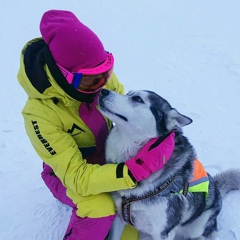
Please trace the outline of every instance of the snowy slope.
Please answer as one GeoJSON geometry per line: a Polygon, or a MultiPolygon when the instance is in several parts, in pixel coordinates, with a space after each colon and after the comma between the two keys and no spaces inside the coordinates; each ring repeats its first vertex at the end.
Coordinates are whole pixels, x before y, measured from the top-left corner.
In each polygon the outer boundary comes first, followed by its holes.
{"type": "MultiPolygon", "coordinates": [[[[1,102],[0,113],[0,148],[1,156],[0,179],[0,239],[13,240],[57,240],[61,239],[65,231],[72,210],[57,202],[51,195],[42,182],[40,176],[42,162],[35,153],[26,135],[21,114],[21,110],[26,100],[26,95],[17,82],[16,77],[19,65],[19,57],[21,49],[28,40],[40,36],[38,25],[43,12],[49,9],[65,9],[73,11],[82,21],[96,32],[104,43],[105,48],[114,54],[116,63],[115,70],[120,80],[124,83],[126,90],[148,89],[156,92],[165,98],[177,109],[194,120],[184,131],[195,147],[199,158],[210,173],[214,174],[222,170],[234,167],[240,168],[240,155],[239,151],[240,139],[240,95],[240,0],[234,0],[190,1],[184,0],[120,1],[100,0],[76,1],[52,0],[35,2],[28,0],[10,0],[1,2],[0,24],[1,62],[0,67],[2,83],[0,89],[1,102]]],[[[240,240],[240,191],[228,195],[223,204],[223,209],[219,217],[219,240],[240,240]]]]}

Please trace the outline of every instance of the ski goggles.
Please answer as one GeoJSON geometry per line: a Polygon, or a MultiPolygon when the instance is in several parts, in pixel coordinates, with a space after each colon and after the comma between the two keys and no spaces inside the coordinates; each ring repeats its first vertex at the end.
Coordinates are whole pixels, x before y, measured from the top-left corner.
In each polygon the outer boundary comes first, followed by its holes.
{"type": "Polygon", "coordinates": [[[111,76],[113,71],[114,59],[113,55],[110,53],[108,53],[107,58],[103,63],[93,68],[89,69],[80,69],[75,72],[70,72],[58,64],[57,65],[69,84],[73,85],[74,88],[79,91],[85,93],[94,93],[96,92],[103,87],[111,76]]]}

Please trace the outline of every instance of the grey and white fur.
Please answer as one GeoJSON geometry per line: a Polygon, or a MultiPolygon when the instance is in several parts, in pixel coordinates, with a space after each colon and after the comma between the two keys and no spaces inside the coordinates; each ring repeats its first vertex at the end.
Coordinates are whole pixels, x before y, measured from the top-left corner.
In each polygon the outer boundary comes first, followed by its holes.
{"type": "Polygon", "coordinates": [[[236,169],[231,169],[221,173],[214,177],[208,175],[209,179],[209,189],[207,198],[204,192],[193,193],[189,191],[185,196],[179,193],[186,182],[190,181],[193,176],[193,163],[196,156],[194,148],[186,137],[183,135],[182,128],[192,122],[190,118],[181,114],[175,109],[164,99],[155,93],[150,91],[131,91],[125,95],[121,95],[109,90],[103,89],[99,97],[99,102],[100,112],[116,124],[110,133],[106,143],[106,158],[108,163],[122,163],[136,155],[141,148],[152,138],[165,136],[173,130],[175,133],[175,145],[173,153],[170,159],[163,168],[146,179],[138,183],[136,188],[128,190],[123,190],[113,193],[112,195],[117,208],[119,217],[115,220],[111,234],[111,239],[119,240],[122,230],[124,226],[121,214],[121,209],[122,197],[130,198],[142,196],[154,190],[168,180],[171,176],[176,175],[175,179],[169,187],[155,196],[144,200],[133,202],[131,205],[131,214],[134,226],[139,232],[139,239],[166,240],[213,239],[217,231],[217,216],[221,210],[222,202],[222,198],[229,192],[233,190],[240,190],[240,170],[236,169]]]}

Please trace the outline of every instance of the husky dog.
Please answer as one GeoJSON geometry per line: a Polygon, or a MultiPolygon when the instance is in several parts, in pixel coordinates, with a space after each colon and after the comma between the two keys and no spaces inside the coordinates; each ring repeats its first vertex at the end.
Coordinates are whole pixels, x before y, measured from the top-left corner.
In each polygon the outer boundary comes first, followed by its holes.
{"type": "MultiPolygon", "coordinates": [[[[139,232],[139,239],[167,240],[204,239],[209,239],[213,238],[217,230],[217,216],[221,209],[222,199],[229,191],[236,190],[240,190],[240,170],[231,169],[221,173],[217,176],[213,177],[206,173],[205,180],[205,189],[207,185],[207,191],[199,189],[190,192],[191,184],[191,179],[193,178],[196,159],[196,154],[193,147],[187,138],[183,135],[182,128],[192,122],[190,118],[181,114],[175,109],[164,99],[155,93],[150,91],[131,91],[125,95],[121,95],[109,90],[103,89],[99,97],[99,101],[100,111],[116,124],[110,133],[106,143],[106,158],[108,163],[121,163],[135,156],[138,152],[151,138],[167,136],[170,132],[175,131],[175,145],[173,153],[166,165],[160,170],[153,174],[148,178],[138,183],[136,188],[128,190],[123,190],[116,192],[112,195],[120,217],[136,228],[139,232]]],[[[119,240],[121,236],[116,236],[124,228],[119,225],[114,228],[112,236],[114,240],[119,240]]]]}

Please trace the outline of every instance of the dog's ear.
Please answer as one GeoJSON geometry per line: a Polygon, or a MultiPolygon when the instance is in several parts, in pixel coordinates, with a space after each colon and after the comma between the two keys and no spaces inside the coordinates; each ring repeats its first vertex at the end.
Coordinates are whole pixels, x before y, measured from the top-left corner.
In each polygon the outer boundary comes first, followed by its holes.
{"type": "Polygon", "coordinates": [[[181,128],[191,123],[192,123],[192,119],[179,113],[176,109],[175,110],[174,108],[169,111],[168,111],[166,119],[166,126],[169,131],[176,129],[181,128]]]}

